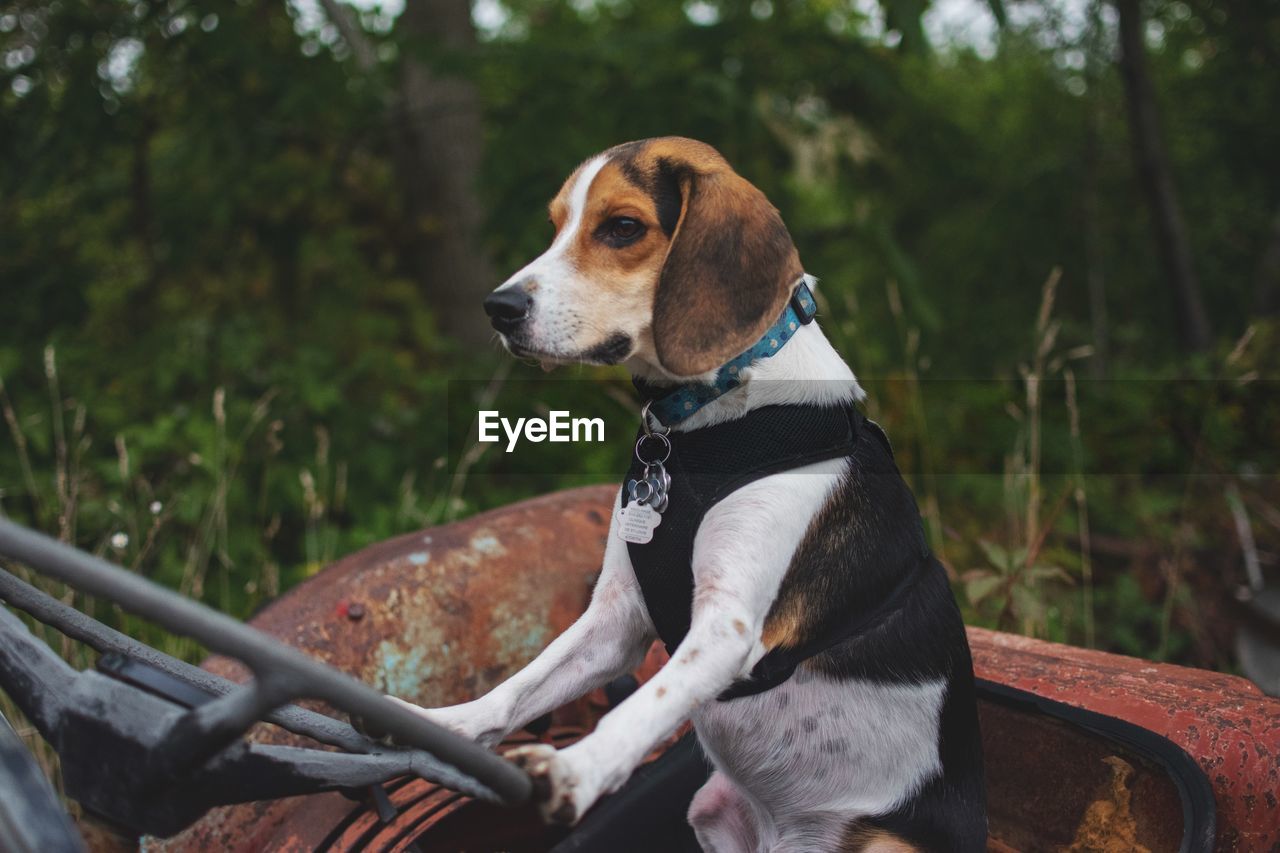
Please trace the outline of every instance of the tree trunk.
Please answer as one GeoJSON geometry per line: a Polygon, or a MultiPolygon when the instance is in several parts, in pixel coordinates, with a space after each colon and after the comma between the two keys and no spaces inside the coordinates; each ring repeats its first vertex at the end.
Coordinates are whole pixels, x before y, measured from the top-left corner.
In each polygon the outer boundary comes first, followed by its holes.
{"type": "MultiPolygon", "coordinates": [[[[429,290],[443,332],[466,343],[484,343],[493,337],[481,307],[484,295],[498,283],[480,243],[483,211],[476,192],[483,147],[481,104],[474,84],[466,78],[434,71],[423,58],[426,51],[453,59],[463,58],[476,47],[469,0],[408,0],[398,23],[407,37],[392,109],[390,132],[395,169],[404,194],[405,211],[410,220],[409,264],[417,280],[429,290]]],[[[377,62],[374,47],[349,10],[334,0],[319,1],[350,48],[361,71],[372,72],[377,62]]]]}
{"type": "Polygon", "coordinates": [[[1103,238],[1100,225],[1101,207],[1098,188],[1099,162],[1099,138],[1097,96],[1092,94],[1086,131],[1084,207],[1085,220],[1084,225],[1085,275],[1088,291],[1094,352],[1090,362],[1091,375],[1098,380],[1105,376],[1109,360],[1109,327],[1107,309],[1105,263],[1103,255],[1103,238]]]}
{"type": "Polygon", "coordinates": [[[1258,315],[1267,316],[1280,313],[1280,209],[1273,217],[1269,239],[1260,259],[1255,277],[1255,308],[1258,315]]]}
{"type": "Polygon", "coordinates": [[[1158,248],[1166,275],[1173,290],[1183,345],[1192,350],[1205,350],[1211,342],[1210,327],[1192,261],[1185,222],[1180,209],[1161,130],[1154,89],[1146,65],[1142,17],[1139,0],[1116,0],[1119,20],[1121,54],[1120,69],[1124,81],[1135,164],[1149,205],[1158,248]]]}
{"type": "Polygon", "coordinates": [[[400,69],[400,93],[392,129],[397,171],[404,188],[408,211],[414,218],[410,232],[416,235],[412,258],[419,280],[430,289],[444,331],[467,343],[487,342],[493,335],[481,307],[484,295],[498,284],[479,239],[484,215],[477,194],[484,139],[479,95],[472,80],[434,70],[419,57],[427,45],[456,59],[474,51],[475,33],[468,0],[408,0],[398,25],[405,28],[409,44],[400,69]]]}
{"type": "Polygon", "coordinates": [[[1089,26],[1085,40],[1087,94],[1084,147],[1085,186],[1083,191],[1085,275],[1088,290],[1094,353],[1089,364],[1092,378],[1100,380],[1105,377],[1109,361],[1109,326],[1107,310],[1105,258],[1103,250],[1104,242],[1101,223],[1100,177],[1101,167],[1102,110],[1101,79],[1103,69],[1108,62],[1101,13],[1104,0],[1095,0],[1089,6],[1089,26]]]}

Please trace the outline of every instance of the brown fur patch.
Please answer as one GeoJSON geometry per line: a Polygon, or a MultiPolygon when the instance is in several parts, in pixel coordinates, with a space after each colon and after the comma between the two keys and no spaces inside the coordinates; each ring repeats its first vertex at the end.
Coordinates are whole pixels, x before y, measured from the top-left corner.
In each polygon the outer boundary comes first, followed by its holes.
{"type": "MultiPolygon", "coordinates": [[[[811,521],[782,582],[777,595],[767,615],[762,633],[762,641],[767,649],[797,647],[812,639],[818,627],[815,623],[816,615],[822,610],[817,599],[824,594],[823,585],[799,570],[807,548],[821,530],[826,538],[818,539],[829,547],[836,545],[839,537],[849,533],[854,522],[848,514],[848,507],[840,501],[829,498],[811,521]]],[[[817,667],[824,657],[811,658],[808,664],[817,667]]]]}
{"type": "Polygon", "coordinates": [[[855,822],[846,829],[839,849],[844,853],[919,853],[922,849],[899,836],[882,828],[870,826],[860,822],[855,822]]]}
{"type": "Polygon", "coordinates": [[[548,206],[548,214],[557,234],[562,229],[568,218],[569,212],[569,199],[571,192],[583,170],[585,163],[579,165],[566,179],[554,198],[550,202],[548,206]]]}
{"type": "Polygon", "coordinates": [[[766,649],[770,650],[781,647],[794,647],[802,643],[804,622],[802,613],[797,612],[793,606],[781,612],[774,611],[769,614],[762,632],[762,643],[766,649]]]}
{"type": "Polygon", "coordinates": [[[605,288],[634,287],[654,288],[669,242],[659,226],[656,207],[651,196],[627,178],[618,163],[609,162],[597,173],[587,194],[580,224],[567,254],[570,261],[578,270],[589,271],[591,278],[605,288]],[[618,249],[603,242],[597,236],[598,230],[610,220],[618,217],[634,218],[645,227],[644,236],[632,244],[618,249]]]}

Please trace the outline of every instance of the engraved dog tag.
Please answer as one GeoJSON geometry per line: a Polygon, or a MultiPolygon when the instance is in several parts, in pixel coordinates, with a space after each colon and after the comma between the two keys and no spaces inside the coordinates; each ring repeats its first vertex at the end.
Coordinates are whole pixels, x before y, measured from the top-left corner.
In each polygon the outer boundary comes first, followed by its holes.
{"type": "Polygon", "coordinates": [[[626,506],[619,509],[617,516],[617,529],[619,537],[628,543],[645,544],[651,541],[655,528],[662,522],[662,516],[650,506],[633,501],[626,506]]]}

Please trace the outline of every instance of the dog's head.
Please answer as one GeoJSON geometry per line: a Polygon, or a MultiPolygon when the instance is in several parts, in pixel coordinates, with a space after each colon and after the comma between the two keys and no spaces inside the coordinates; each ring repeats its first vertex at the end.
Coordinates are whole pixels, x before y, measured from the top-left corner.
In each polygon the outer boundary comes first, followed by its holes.
{"type": "Polygon", "coordinates": [[[688,138],[666,137],[623,144],[587,160],[571,174],[548,208],[556,233],[550,248],[493,292],[484,307],[511,353],[551,363],[580,362],[612,365],[634,359],[672,378],[695,376],[709,372],[751,346],[777,318],[803,271],[793,242],[776,209],[757,188],[736,173],[714,148],[688,138]]]}

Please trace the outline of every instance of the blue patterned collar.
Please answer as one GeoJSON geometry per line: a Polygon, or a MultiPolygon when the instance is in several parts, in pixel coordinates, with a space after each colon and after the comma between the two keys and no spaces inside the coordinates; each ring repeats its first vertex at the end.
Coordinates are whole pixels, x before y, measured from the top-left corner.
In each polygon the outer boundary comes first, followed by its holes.
{"type": "Polygon", "coordinates": [[[757,360],[768,358],[776,354],[801,327],[812,322],[817,310],[816,300],[806,282],[801,279],[779,318],[754,345],[719,368],[712,383],[688,383],[670,387],[658,386],[637,378],[633,382],[642,395],[649,401],[648,411],[661,425],[669,427],[687,418],[708,404],[741,384],[740,372],[757,360]]]}

